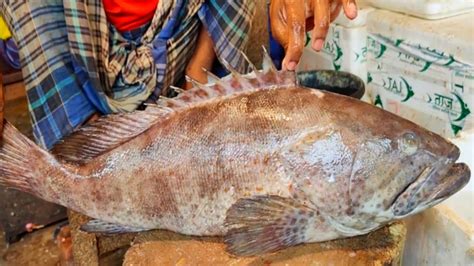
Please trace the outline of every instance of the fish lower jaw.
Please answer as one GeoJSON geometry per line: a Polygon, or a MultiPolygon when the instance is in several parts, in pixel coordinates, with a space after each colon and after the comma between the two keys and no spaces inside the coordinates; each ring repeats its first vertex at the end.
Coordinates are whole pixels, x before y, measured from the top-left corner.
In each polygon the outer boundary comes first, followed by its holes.
{"type": "Polygon", "coordinates": [[[415,209],[408,213],[404,215],[395,217],[397,220],[404,219],[413,215],[417,214],[426,210],[436,205],[445,200],[445,198],[441,198],[439,199],[428,202],[430,203],[426,203],[418,205],[415,209]]]}
{"type": "Polygon", "coordinates": [[[307,243],[313,243],[329,241],[346,238],[358,236],[367,234],[381,227],[381,225],[379,225],[371,229],[361,230],[345,227],[343,231],[341,231],[341,227],[327,231],[318,230],[318,231],[313,234],[308,235],[307,234],[304,242],[307,243]]]}
{"type": "Polygon", "coordinates": [[[349,237],[367,234],[375,230],[380,227],[381,227],[381,224],[377,222],[372,225],[367,227],[363,229],[359,229],[342,224],[338,222],[334,219],[331,218],[326,220],[330,227],[332,227],[337,232],[340,237],[349,237]]]}

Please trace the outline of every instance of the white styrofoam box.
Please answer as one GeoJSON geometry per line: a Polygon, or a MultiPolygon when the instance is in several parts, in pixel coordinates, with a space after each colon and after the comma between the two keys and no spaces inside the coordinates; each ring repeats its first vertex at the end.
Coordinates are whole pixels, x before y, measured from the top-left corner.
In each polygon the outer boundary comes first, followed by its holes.
{"type": "MultiPolygon", "coordinates": [[[[440,204],[419,214],[406,219],[407,229],[407,237],[403,254],[403,265],[432,266],[430,265],[449,266],[457,266],[474,265],[474,225],[470,223],[458,216],[458,214],[444,204],[440,204]]],[[[472,206],[472,202],[464,203],[472,206]]]]}
{"type": "MultiPolygon", "coordinates": [[[[445,201],[446,205],[457,212],[459,216],[467,221],[474,226],[474,178],[471,177],[471,179],[467,186],[457,193],[445,201]]],[[[461,151],[460,157],[458,161],[466,163],[473,172],[474,170],[474,130],[470,130],[472,131],[462,132],[459,137],[450,139],[453,143],[459,147],[461,151]]],[[[473,233],[473,239],[474,237],[474,231],[473,233]]]]}
{"type": "MultiPolygon", "coordinates": [[[[472,177],[470,182],[460,191],[455,194],[439,205],[407,219],[407,238],[405,244],[403,263],[405,265],[474,265],[474,181],[472,177]]],[[[464,132],[457,138],[450,140],[460,148],[461,154],[459,161],[467,164],[472,169],[474,169],[474,131],[464,132]]]]}
{"type": "MultiPolygon", "coordinates": [[[[307,34],[308,41],[304,49],[303,54],[297,68],[298,71],[315,70],[327,70],[325,69],[344,71],[351,73],[359,77],[365,82],[367,78],[366,62],[367,44],[367,33],[365,25],[365,19],[370,12],[375,9],[363,6],[359,6],[359,20],[355,22],[351,22],[341,25],[335,23],[331,24],[322,51],[317,52],[312,49],[310,39],[311,33],[307,34]],[[362,25],[357,27],[353,25],[362,25]]],[[[364,96],[363,100],[369,101],[368,97],[364,96]]],[[[339,17],[344,16],[342,11],[339,17]]]]}
{"type": "Polygon", "coordinates": [[[358,11],[357,16],[356,18],[352,20],[347,18],[345,14],[341,9],[341,11],[338,16],[334,21],[334,24],[340,25],[349,28],[362,27],[366,25],[367,18],[368,14],[374,10],[375,9],[366,3],[368,1],[359,1],[361,0],[357,1],[357,7],[358,11]]]}
{"type": "Polygon", "coordinates": [[[367,75],[365,63],[366,61],[366,36],[367,36],[365,27],[353,28],[348,29],[338,25],[332,25],[329,30],[324,47],[321,52],[317,52],[312,49],[310,43],[308,43],[304,50],[301,60],[298,67],[298,70],[304,70],[325,69],[338,70],[350,72],[358,76],[365,81],[367,75]]]}
{"type": "MultiPolygon", "coordinates": [[[[415,52],[420,48],[427,50],[431,50],[433,54],[440,53],[453,56],[457,61],[469,64],[474,66],[474,25],[473,20],[474,12],[472,11],[466,14],[446,19],[433,21],[421,19],[414,17],[384,10],[377,10],[370,13],[367,19],[367,29],[369,33],[380,34],[394,40],[399,40],[406,44],[413,44],[405,48],[415,52]]],[[[428,59],[435,55],[427,54],[428,59]]]]}
{"type": "Polygon", "coordinates": [[[471,59],[474,40],[474,34],[469,36],[445,25],[462,25],[467,32],[474,30],[470,17],[473,13],[455,18],[445,19],[443,24],[438,21],[428,21],[400,14],[382,10],[378,10],[371,13],[368,18],[368,51],[367,56],[368,82],[368,93],[374,104],[412,121],[445,137],[454,137],[462,131],[474,127],[473,115],[471,110],[474,106],[474,58],[471,59]],[[433,24],[437,25],[439,30],[435,32],[433,24]],[[449,36],[450,43],[446,44],[446,36],[449,36]],[[469,45],[463,42],[469,40],[469,45]]]}
{"type": "MultiPolygon", "coordinates": [[[[370,13],[367,21],[368,41],[367,51],[368,87],[373,103],[410,120],[448,138],[461,148],[461,160],[474,169],[474,156],[473,152],[474,140],[474,82],[474,26],[471,20],[474,13],[437,21],[429,21],[402,14],[381,10],[370,13]]],[[[438,206],[408,219],[408,231],[403,263],[407,265],[469,265],[474,263],[474,222],[473,218],[474,192],[474,181],[471,180],[467,186],[438,206]]]]}
{"type": "Polygon", "coordinates": [[[379,8],[407,14],[430,20],[446,18],[466,13],[470,11],[474,8],[474,1],[470,0],[367,0],[368,3],[379,8]]]}
{"type": "Polygon", "coordinates": [[[380,63],[381,60],[373,60],[369,54],[368,65],[369,63],[368,72],[370,77],[367,85],[372,102],[382,108],[414,122],[436,133],[448,138],[457,136],[463,130],[474,128],[474,122],[473,115],[471,110],[474,105],[474,80],[472,75],[458,83],[454,82],[450,79],[437,79],[443,75],[436,76],[435,71],[431,71],[429,75],[423,75],[422,73],[412,72],[401,66],[384,62],[380,63]]]}

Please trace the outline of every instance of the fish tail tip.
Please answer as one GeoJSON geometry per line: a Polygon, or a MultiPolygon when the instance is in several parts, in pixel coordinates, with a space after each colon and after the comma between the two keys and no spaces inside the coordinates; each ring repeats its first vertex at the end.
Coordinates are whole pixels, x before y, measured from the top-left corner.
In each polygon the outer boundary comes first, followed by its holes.
{"type": "Polygon", "coordinates": [[[25,192],[34,193],[37,175],[37,167],[31,167],[31,162],[41,163],[42,153],[34,152],[34,150],[40,150],[40,148],[32,141],[25,136],[9,122],[5,120],[2,135],[0,142],[0,185],[15,188],[25,192]]]}

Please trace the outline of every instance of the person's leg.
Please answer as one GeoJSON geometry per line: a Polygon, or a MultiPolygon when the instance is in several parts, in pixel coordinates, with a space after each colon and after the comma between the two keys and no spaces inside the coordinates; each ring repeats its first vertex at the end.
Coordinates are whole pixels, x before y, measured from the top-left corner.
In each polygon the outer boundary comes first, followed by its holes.
{"type": "Polygon", "coordinates": [[[65,18],[65,9],[62,4],[33,1],[26,1],[7,4],[3,0],[0,4],[0,10],[10,28],[14,29],[12,33],[18,47],[29,108],[33,126],[33,132],[37,142],[45,148],[49,149],[58,141],[70,133],[77,127],[85,122],[96,110],[82,90],[82,86],[78,78],[69,47],[67,28],[65,18]]]}
{"type": "MultiPolygon", "coordinates": [[[[245,51],[248,41],[250,29],[255,12],[255,2],[251,0],[227,1],[221,0],[205,1],[199,12],[199,17],[210,37],[212,41],[216,57],[220,61],[225,61],[237,71],[241,73],[246,73],[250,70],[246,61],[241,52],[245,51]]],[[[215,70],[220,70],[219,76],[224,74],[219,64],[215,64],[215,70]]]]}
{"type": "MultiPolygon", "coordinates": [[[[211,70],[212,66],[216,57],[215,53],[213,49],[214,45],[210,36],[206,30],[202,25],[200,31],[197,41],[196,47],[194,51],[193,55],[186,68],[186,75],[195,80],[201,83],[208,83],[207,75],[203,69],[211,70]]],[[[185,89],[189,89],[193,86],[191,82],[186,82],[185,89]]]]}

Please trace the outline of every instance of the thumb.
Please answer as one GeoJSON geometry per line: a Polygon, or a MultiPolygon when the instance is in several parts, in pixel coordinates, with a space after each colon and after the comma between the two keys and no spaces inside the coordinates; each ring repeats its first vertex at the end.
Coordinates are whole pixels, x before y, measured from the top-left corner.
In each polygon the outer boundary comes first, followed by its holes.
{"type": "Polygon", "coordinates": [[[286,14],[284,11],[284,0],[272,0],[270,4],[270,21],[271,29],[273,37],[277,40],[279,44],[283,46],[286,52],[288,45],[288,29],[286,23],[286,14]]]}
{"type": "Polygon", "coordinates": [[[288,43],[285,57],[282,64],[286,69],[291,71],[295,70],[303,52],[305,37],[305,26],[306,22],[305,11],[305,4],[304,0],[285,0],[284,5],[286,10],[287,18],[287,29],[288,43]]]}

